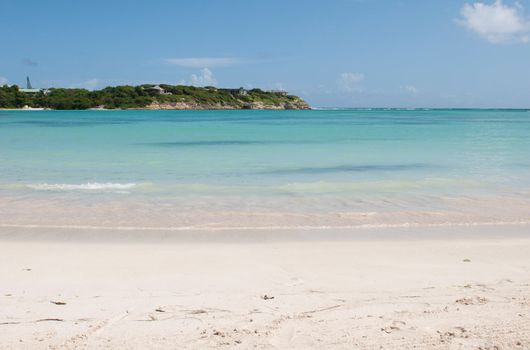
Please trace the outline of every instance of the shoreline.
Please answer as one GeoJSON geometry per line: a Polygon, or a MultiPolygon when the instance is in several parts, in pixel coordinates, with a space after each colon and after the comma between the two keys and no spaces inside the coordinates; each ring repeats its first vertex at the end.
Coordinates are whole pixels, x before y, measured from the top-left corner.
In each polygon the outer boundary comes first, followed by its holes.
{"type": "Polygon", "coordinates": [[[292,242],[325,242],[390,241],[402,242],[411,241],[455,241],[506,240],[530,239],[530,230],[526,230],[528,223],[518,224],[494,223],[496,224],[454,225],[430,225],[408,226],[368,227],[312,229],[288,228],[265,228],[261,229],[243,228],[227,228],[221,231],[201,228],[191,228],[187,230],[166,230],[162,228],[154,228],[146,230],[142,228],[83,227],[26,225],[18,225],[0,224],[0,243],[13,242],[33,242],[37,243],[50,241],[68,243],[83,243],[92,242],[104,244],[113,242],[134,243],[167,243],[194,242],[199,244],[208,243],[255,243],[262,244],[292,242]]]}
{"type": "Polygon", "coordinates": [[[398,225],[367,225],[340,227],[321,227],[317,226],[297,227],[215,227],[211,228],[189,227],[110,227],[106,226],[7,224],[0,223],[0,241],[24,241],[29,239],[33,241],[44,241],[52,239],[56,241],[105,242],[118,242],[122,240],[132,243],[136,241],[140,243],[165,241],[169,243],[182,241],[203,243],[208,242],[255,242],[316,241],[397,240],[416,240],[501,239],[530,238],[530,222],[493,222],[489,223],[465,223],[398,225]]]}
{"type": "Polygon", "coordinates": [[[45,108],[16,108],[18,109],[12,108],[0,108],[0,111],[40,111],[51,110],[53,109],[45,108]]]}
{"type": "Polygon", "coordinates": [[[348,110],[369,112],[372,111],[401,111],[405,112],[424,111],[511,111],[530,112],[530,107],[526,108],[522,107],[518,108],[490,107],[486,108],[479,107],[475,108],[471,107],[467,108],[451,107],[442,107],[438,108],[432,107],[374,107],[317,107],[311,106],[307,109],[269,109],[265,108],[261,109],[245,109],[241,108],[237,109],[222,108],[208,109],[165,109],[161,108],[157,109],[147,108],[139,108],[121,109],[117,108],[113,109],[98,108],[80,109],[71,109],[63,110],[47,108],[30,108],[26,109],[22,108],[0,108],[0,111],[53,111],[124,111],[137,110],[146,111],[167,110],[202,111],[212,110],[213,111],[225,110],[236,111],[242,110],[249,111],[249,110],[254,111],[265,110],[269,111],[276,110],[280,111],[295,110],[330,111],[337,111],[348,110]]]}
{"type": "Polygon", "coordinates": [[[512,197],[494,195],[451,197],[437,203],[437,210],[416,207],[417,199],[404,197],[393,201],[400,206],[382,203],[378,200],[371,201],[347,200],[346,196],[342,197],[349,209],[334,206],[335,196],[319,198],[319,207],[312,206],[313,197],[262,197],[260,193],[249,197],[232,196],[215,198],[215,203],[211,202],[210,197],[195,193],[177,200],[123,193],[62,192],[52,191],[42,193],[32,191],[12,192],[6,190],[0,200],[0,228],[42,229],[57,230],[114,231],[119,232],[132,231],[150,233],[159,231],[169,233],[205,231],[220,234],[227,232],[246,232],[297,231],[309,233],[356,230],[387,229],[399,230],[406,229],[425,229],[436,228],[452,230],[462,227],[479,228],[510,226],[524,229],[530,227],[529,202],[524,196],[512,197]],[[246,206],[239,206],[244,199],[246,206]]]}
{"type": "Polygon", "coordinates": [[[63,111],[67,112],[78,111],[300,111],[304,111],[315,110],[314,108],[310,107],[306,109],[301,109],[271,108],[258,108],[254,109],[238,108],[147,108],[109,109],[102,108],[84,109],[75,109],[63,110],[47,108],[28,108],[8,109],[4,109],[0,108],[0,111],[63,111]]]}

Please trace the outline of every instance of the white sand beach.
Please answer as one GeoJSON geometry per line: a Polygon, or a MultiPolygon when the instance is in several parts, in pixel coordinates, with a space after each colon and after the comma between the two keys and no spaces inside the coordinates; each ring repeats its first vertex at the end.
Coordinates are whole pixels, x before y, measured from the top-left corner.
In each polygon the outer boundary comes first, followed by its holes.
{"type": "Polygon", "coordinates": [[[1,53],[0,60],[0,350],[530,350],[530,0],[398,1],[174,1],[0,1],[1,53]]]}
{"type": "Polygon", "coordinates": [[[323,230],[300,232],[148,232],[21,229],[1,228],[0,235],[0,349],[368,349],[530,349],[530,237],[527,226],[514,225],[335,231],[323,230]]]}

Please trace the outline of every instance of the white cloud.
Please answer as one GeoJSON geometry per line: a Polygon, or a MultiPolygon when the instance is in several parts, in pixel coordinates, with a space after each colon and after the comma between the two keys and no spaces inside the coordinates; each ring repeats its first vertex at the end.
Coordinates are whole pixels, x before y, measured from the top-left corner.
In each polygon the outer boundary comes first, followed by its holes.
{"type": "Polygon", "coordinates": [[[191,74],[189,82],[183,81],[179,82],[185,85],[187,84],[195,86],[215,86],[217,83],[216,79],[213,76],[213,74],[211,70],[207,68],[202,68],[199,74],[191,74]]]}
{"type": "Polygon", "coordinates": [[[0,86],[2,86],[8,84],[8,79],[4,77],[0,77],[0,86]]]}
{"type": "Polygon", "coordinates": [[[419,89],[414,86],[410,85],[406,85],[404,86],[400,86],[400,90],[405,93],[409,94],[413,96],[417,96],[419,92],[419,89]]]}
{"type": "Polygon", "coordinates": [[[472,4],[465,4],[460,11],[462,17],[458,22],[487,40],[492,43],[519,42],[525,43],[529,41],[530,27],[530,21],[523,14],[522,6],[517,2],[512,6],[504,5],[502,0],[497,0],[490,5],[480,2],[476,2],[472,4]]]}
{"type": "Polygon", "coordinates": [[[90,79],[80,84],[80,86],[89,90],[94,90],[99,84],[99,80],[97,79],[90,79]]]}
{"type": "Polygon", "coordinates": [[[169,64],[184,67],[200,68],[207,67],[207,68],[225,66],[235,65],[241,63],[240,59],[235,58],[225,57],[197,57],[195,58],[172,58],[164,59],[165,62],[169,64]]]}
{"type": "Polygon", "coordinates": [[[339,80],[339,84],[340,88],[344,90],[350,92],[354,92],[362,90],[359,84],[363,79],[364,81],[364,74],[360,73],[356,73],[346,72],[341,74],[339,80]]]}

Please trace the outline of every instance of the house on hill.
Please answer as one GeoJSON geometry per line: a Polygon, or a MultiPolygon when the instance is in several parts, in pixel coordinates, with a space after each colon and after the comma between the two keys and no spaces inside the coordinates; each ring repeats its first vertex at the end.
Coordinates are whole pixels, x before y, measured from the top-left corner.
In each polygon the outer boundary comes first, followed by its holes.
{"type": "Polygon", "coordinates": [[[288,92],[284,90],[270,90],[271,93],[274,93],[281,96],[287,96],[288,94],[288,92]]]}
{"type": "Polygon", "coordinates": [[[145,91],[154,93],[164,95],[170,95],[171,93],[167,91],[158,85],[155,85],[155,86],[144,88],[145,91]]]}

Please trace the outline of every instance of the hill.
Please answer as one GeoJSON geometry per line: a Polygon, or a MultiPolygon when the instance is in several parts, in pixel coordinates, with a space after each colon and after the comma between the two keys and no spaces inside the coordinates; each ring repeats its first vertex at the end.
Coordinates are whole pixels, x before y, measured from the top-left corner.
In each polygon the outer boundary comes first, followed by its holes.
{"type": "Polygon", "coordinates": [[[26,106],[34,108],[45,108],[61,110],[79,110],[100,108],[105,109],[241,109],[310,109],[309,105],[301,98],[282,91],[266,91],[259,89],[228,89],[212,87],[196,87],[192,86],[159,84],[161,85],[146,84],[137,86],[123,86],[107,87],[100,90],[90,91],[85,89],[69,88],[53,88],[33,93],[22,92],[16,85],[0,87],[0,108],[22,108],[26,106]]]}

